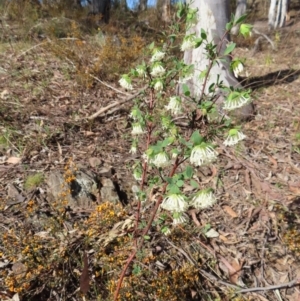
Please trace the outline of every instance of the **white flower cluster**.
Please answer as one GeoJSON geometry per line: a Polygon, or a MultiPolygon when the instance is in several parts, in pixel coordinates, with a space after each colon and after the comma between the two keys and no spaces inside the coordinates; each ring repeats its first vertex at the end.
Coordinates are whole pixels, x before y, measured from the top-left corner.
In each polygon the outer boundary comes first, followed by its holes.
{"type": "Polygon", "coordinates": [[[188,222],[187,221],[187,219],[181,214],[183,213],[175,213],[173,216],[173,224],[172,222],[173,226],[174,226],[188,222]]]}
{"type": "Polygon", "coordinates": [[[155,156],[151,161],[151,163],[153,163],[156,167],[161,168],[168,166],[170,163],[170,161],[168,156],[165,152],[161,152],[156,155],[155,156]]]}
{"type": "Polygon", "coordinates": [[[130,78],[127,75],[123,75],[121,79],[119,81],[120,86],[128,90],[132,90],[133,89],[130,78]]]}
{"type": "Polygon", "coordinates": [[[226,146],[232,146],[236,144],[242,140],[246,138],[246,136],[241,132],[235,129],[231,129],[226,139],[223,143],[226,146]]]}
{"type": "Polygon", "coordinates": [[[171,97],[170,96],[170,100],[168,105],[164,107],[166,108],[166,109],[171,111],[171,114],[175,115],[179,115],[177,114],[181,113],[182,108],[181,103],[181,99],[179,97],[175,96],[171,97]]]}
{"type": "Polygon", "coordinates": [[[214,205],[217,201],[211,189],[204,189],[206,190],[202,190],[196,194],[196,196],[192,199],[191,204],[194,208],[199,209],[205,209],[210,207],[214,205]]]}
{"type": "Polygon", "coordinates": [[[183,51],[183,52],[194,48],[196,46],[195,35],[193,34],[191,35],[189,35],[185,37],[181,46],[181,51],[183,51]]]}
{"type": "Polygon", "coordinates": [[[234,75],[236,78],[237,78],[239,74],[243,72],[244,68],[243,64],[240,62],[237,64],[236,65],[233,69],[234,75]]]}
{"type": "Polygon", "coordinates": [[[136,181],[141,181],[142,179],[142,174],[141,170],[137,169],[136,168],[133,172],[133,175],[136,181]]]}
{"type": "Polygon", "coordinates": [[[188,209],[188,205],[186,201],[184,199],[183,195],[179,194],[170,194],[164,199],[161,205],[162,208],[171,212],[179,212],[183,213],[184,212],[188,209]]]}
{"type": "Polygon", "coordinates": [[[132,109],[130,114],[129,117],[136,121],[141,114],[141,112],[138,107],[133,107],[133,109],[132,109]]]}
{"type": "Polygon", "coordinates": [[[154,77],[159,77],[164,75],[165,73],[165,69],[162,65],[161,63],[158,63],[154,64],[154,65],[152,69],[151,74],[154,77]]]}
{"type": "Polygon", "coordinates": [[[154,51],[154,53],[151,59],[151,62],[155,62],[160,61],[164,58],[165,54],[165,53],[157,49],[154,51]]]}
{"type": "Polygon", "coordinates": [[[210,189],[205,189],[200,191],[194,196],[189,204],[185,200],[183,195],[179,193],[177,194],[170,194],[166,197],[164,199],[160,207],[173,213],[173,225],[186,222],[186,220],[183,214],[188,208],[190,205],[196,209],[201,210],[206,209],[214,205],[218,201],[213,193],[212,189],[208,188],[210,189]]]}
{"type": "Polygon", "coordinates": [[[139,76],[144,77],[147,75],[146,72],[146,68],[143,66],[139,66],[136,68],[136,72],[137,72],[139,76]]]}
{"type": "Polygon", "coordinates": [[[211,146],[207,145],[203,144],[205,145],[198,145],[193,148],[191,153],[190,160],[191,164],[198,166],[204,165],[212,162],[216,160],[217,156],[217,153],[211,146]]]}
{"type": "Polygon", "coordinates": [[[137,146],[133,144],[131,147],[130,151],[128,152],[131,153],[134,155],[137,153],[137,146]]]}
{"type": "Polygon", "coordinates": [[[245,94],[244,95],[240,94],[240,95],[235,97],[231,97],[229,96],[226,100],[223,109],[228,111],[236,109],[241,107],[251,102],[251,99],[249,95],[245,94]]]}
{"type": "Polygon", "coordinates": [[[144,133],[144,131],[140,123],[133,123],[132,127],[132,131],[131,134],[134,135],[140,135],[144,133]]]}
{"type": "Polygon", "coordinates": [[[157,80],[154,85],[154,89],[159,92],[163,90],[163,84],[162,80],[157,80]]]}

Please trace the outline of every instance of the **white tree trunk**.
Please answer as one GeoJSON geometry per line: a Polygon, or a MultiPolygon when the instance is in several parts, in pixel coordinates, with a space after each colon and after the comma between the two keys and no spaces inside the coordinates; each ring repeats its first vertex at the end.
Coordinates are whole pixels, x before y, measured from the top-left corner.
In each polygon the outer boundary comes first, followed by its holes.
{"type": "Polygon", "coordinates": [[[268,20],[268,22],[270,29],[276,29],[276,28],[285,26],[285,23],[288,10],[289,0],[271,0],[269,11],[268,20]]]}
{"type": "MultiPolygon", "coordinates": [[[[237,20],[243,15],[246,13],[247,5],[247,0],[237,0],[237,5],[235,15],[235,20],[237,20]]],[[[235,25],[231,30],[231,34],[236,35],[238,34],[239,30],[239,25],[235,25]]]]}
{"type": "MultiPolygon", "coordinates": [[[[201,29],[204,29],[207,33],[209,41],[214,41],[215,44],[219,45],[221,38],[225,31],[226,24],[229,20],[229,1],[219,0],[193,0],[190,5],[193,8],[200,8],[198,14],[198,23],[187,33],[196,33],[196,36],[200,36],[201,29]]],[[[195,72],[193,79],[189,83],[191,87],[190,88],[191,93],[195,96],[201,94],[203,86],[203,83],[199,81],[199,74],[207,68],[209,62],[207,58],[207,54],[205,53],[204,44],[198,48],[184,52],[184,60],[186,64],[194,64],[195,72]]],[[[217,81],[217,75],[228,85],[238,85],[238,83],[229,69],[229,58],[227,62],[220,62],[220,64],[215,64],[212,69],[210,74],[208,83],[206,85],[204,93],[206,93],[210,84],[217,81]]],[[[226,45],[222,45],[222,49],[225,49],[226,45]]]]}
{"type": "MultiPolygon", "coordinates": [[[[192,96],[198,97],[204,93],[207,95],[209,86],[213,83],[216,83],[218,78],[223,81],[224,85],[236,87],[241,87],[240,83],[237,80],[230,69],[230,60],[228,56],[226,61],[220,61],[212,67],[208,80],[205,84],[204,80],[199,80],[199,74],[203,71],[207,69],[209,62],[204,47],[205,47],[204,43],[196,49],[195,49],[184,52],[184,60],[186,64],[194,64],[195,73],[192,79],[187,82],[192,96]]],[[[221,53],[223,53],[226,47],[225,43],[220,46],[220,42],[225,32],[226,24],[229,20],[230,7],[229,6],[229,0],[190,0],[190,7],[194,8],[198,8],[198,23],[189,30],[188,34],[195,33],[199,37],[202,28],[207,32],[208,41],[212,41],[221,48],[221,53]]],[[[237,114],[243,119],[244,114],[245,119],[250,117],[253,112],[253,107],[252,104],[242,107],[237,114]]]]}

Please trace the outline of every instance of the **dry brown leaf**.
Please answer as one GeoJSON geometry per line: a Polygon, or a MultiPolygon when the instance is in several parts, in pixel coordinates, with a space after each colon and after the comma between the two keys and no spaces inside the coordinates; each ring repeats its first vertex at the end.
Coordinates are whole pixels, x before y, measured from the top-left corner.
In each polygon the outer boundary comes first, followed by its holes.
{"type": "Polygon", "coordinates": [[[232,217],[234,218],[238,217],[238,215],[231,207],[226,205],[227,206],[223,206],[224,211],[232,217]]]}
{"type": "Polygon", "coordinates": [[[300,188],[300,181],[294,182],[290,181],[288,182],[289,186],[298,187],[300,188]]]}
{"type": "MultiPolygon", "coordinates": [[[[236,272],[236,269],[232,266],[230,262],[222,256],[220,256],[220,263],[222,263],[226,268],[228,274],[230,275],[236,272]]],[[[222,270],[225,271],[224,266],[222,270]]]]}
{"type": "Polygon", "coordinates": [[[299,188],[295,186],[290,186],[289,184],[289,190],[295,194],[298,195],[300,195],[300,188],[299,188]]]}
{"type": "Polygon", "coordinates": [[[218,169],[214,166],[212,166],[211,168],[210,166],[210,171],[211,169],[212,174],[207,180],[203,181],[203,183],[204,185],[209,183],[216,177],[218,173],[218,169]]]}
{"type": "Polygon", "coordinates": [[[274,166],[274,167],[276,170],[278,166],[277,161],[274,157],[270,156],[268,156],[268,157],[270,161],[274,166]]]}
{"type": "Polygon", "coordinates": [[[7,159],[6,163],[12,164],[16,164],[21,163],[19,162],[23,159],[22,158],[16,157],[11,157],[7,159]]]}
{"type": "Polygon", "coordinates": [[[88,137],[91,136],[95,135],[95,133],[90,131],[84,131],[84,133],[83,131],[84,135],[88,137]]]}
{"type": "Polygon", "coordinates": [[[259,197],[262,191],[261,185],[261,181],[257,178],[255,174],[252,173],[251,176],[251,180],[254,190],[253,188],[253,192],[257,195],[257,193],[259,197]]]}
{"type": "Polygon", "coordinates": [[[227,242],[228,240],[225,236],[220,234],[219,237],[223,242],[227,242]]]}
{"type": "Polygon", "coordinates": [[[192,299],[194,299],[198,293],[197,292],[197,291],[191,289],[190,291],[192,299]]]}
{"type": "Polygon", "coordinates": [[[197,227],[200,227],[201,225],[197,218],[196,213],[196,209],[191,209],[193,210],[189,210],[188,212],[191,216],[193,220],[193,221],[197,227]]]}
{"type": "Polygon", "coordinates": [[[94,168],[100,165],[101,164],[101,160],[99,158],[95,157],[91,157],[90,159],[89,157],[89,164],[92,165],[90,166],[94,168]]]}
{"type": "Polygon", "coordinates": [[[231,266],[233,267],[234,271],[231,271],[229,274],[229,276],[230,282],[236,284],[240,286],[244,286],[244,284],[240,278],[241,278],[242,270],[243,263],[238,261],[236,258],[231,261],[231,266]]]}
{"type": "Polygon", "coordinates": [[[290,182],[292,181],[288,182],[288,184],[290,191],[297,195],[300,195],[300,181],[294,182],[290,182]]]}
{"type": "Polygon", "coordinates": [[[9,91],[6,89],[5,89],[0,93],[0,97],[3,99],[7,99],[9,95],[9,91]]]}
{"type": "Polygon", "coordinates": [[[196,109],[196,115],[195,120],[199,120],[203,115],[201,110],[200,109],[196,109]]]}

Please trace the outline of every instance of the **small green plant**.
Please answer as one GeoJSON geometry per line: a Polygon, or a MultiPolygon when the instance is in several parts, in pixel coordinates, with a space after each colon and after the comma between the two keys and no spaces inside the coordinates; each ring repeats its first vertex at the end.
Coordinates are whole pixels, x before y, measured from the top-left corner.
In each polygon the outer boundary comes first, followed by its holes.
{"type": "Polygon", "coordinates": [[[40,173],[36,173],[36,174],[28,176],[24,183],[24,188],[27,190],[31,190],[37,187],[43,182],[44,178],[44,176],[40,173]]]}
{"type": "Polygon", "coordinates": [[[0,147],[2,148],[6,148],[9,144],[5,136],[6,135],[0,135],[0,147]]]}
{"type": "Polygon", "coordinates": [[[267,55],[266,56],[265,61],[265,65],[269,67],[272,63],[273,61],[273,59],[271,55],[269,54],[267,55]]]}

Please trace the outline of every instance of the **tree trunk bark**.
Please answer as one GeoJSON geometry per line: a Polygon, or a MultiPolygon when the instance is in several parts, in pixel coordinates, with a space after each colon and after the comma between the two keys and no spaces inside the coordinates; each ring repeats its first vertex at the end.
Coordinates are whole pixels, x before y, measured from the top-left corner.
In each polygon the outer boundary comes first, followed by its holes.
{"type": "Polygon", "coordinates": [[[157,0],[156,10],[160,13],[160,17],[162,21],[166,24],[170,23],[171,19],[171,1],[169,0],[157,0]]]}
{"type": "Polygon", "coordinates": [[[90,12],[93,14],[101,14],[102,16],[102,20],[106,23],[110,22],[109,21],[110,16],[111,0],[93,0],[91,1],[91,5],[90,12]]]}
{"type": "Polygon", "coordinates": [[[140,0],[139,3],[139,11],[143,11],[147,10],[147,0],[140,0]]]}
{"type": "MultiPolygon", "coordinates": [[[[209,74],[208,81],[199,80],[199,76],[201,72],[207,69],[209,62],[204,43],[201,46],[195,49],[186,51],[184,54],[184,60],[186,64],[194,64],[194,77],[187,82],[192,96],[196,97],[203,96],[203,93],[209,95],[208,90],[210,85],[217,82],[217,80],[222,81],[227,86],[232,86],[236,88],[241,87],[241,85],[235,77],[230,69],[230,59],[228,55],[226,60],[219,61],[218,64],[214,64],[209,74]]],[[[203,28],[207,34],[208,41],[213,41],[215,45],[221,49],[220,53],[223,53],[226,47],[225,42],[221,45],[220,44],[225,32],[226,25],[229,21],[230,8],[229,5],[229,0],[190,0],[190,8],[198,8],[198,23],[189,30],[187,34],[195,33],[198,38],[203,28]]],[[[239,119],[248,119],[253,113],[253,106],[251,102],[250,104],[240,108],[236,114],[239,119]]],[[[220,90],[220,100],[223,98],[220,90]]],[[[228,42],[229,37],[226,37],[228,42]]]]}
{"type": "Polygon", "coordinates": [[[269,28],[272,29],[276,29],[276,28],[285,26],[286,18],[288,12],[289,0],[279,0],[277,4],[277,0],[271,0],[269,11],[268,20],[269,28]]]}
{"type": "MultiPolygon", "coordinates": [[[[235,20],[239,19],[240,17],[246,13],[247,5],[247,0],[237,0],[237,5],[235,15],[235,20]]],[[[238,34],[239,30],[239,26],[237,25],[231,29],[231,34],[236,35],[238,34]]]]}

